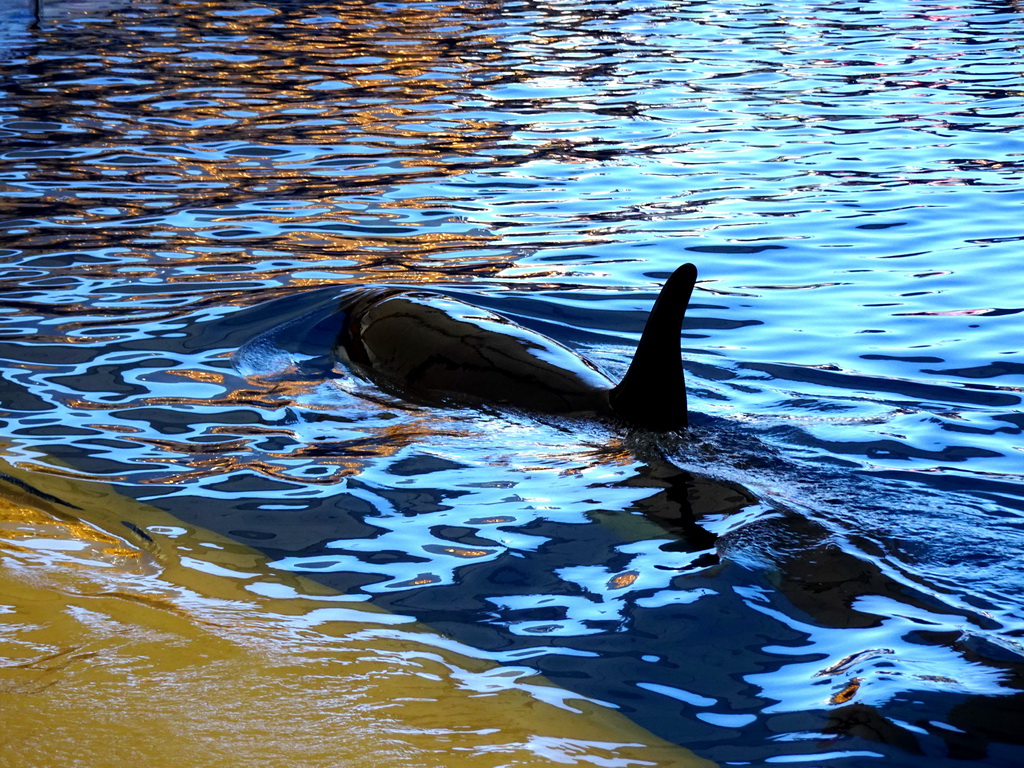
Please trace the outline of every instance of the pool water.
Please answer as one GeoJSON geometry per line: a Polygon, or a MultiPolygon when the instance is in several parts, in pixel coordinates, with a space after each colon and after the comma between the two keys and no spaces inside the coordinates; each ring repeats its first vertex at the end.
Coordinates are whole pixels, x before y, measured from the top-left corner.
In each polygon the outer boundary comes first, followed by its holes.
{"type": "Polygon", "coordinates": [[[46,3],[37,27],[24,6],[0,11],[0,356],[0,586],[0,697],[14,727],[1,750],[11,763],[116,765],[125,739],[150,764],[423,766],[612,765],[1019,766],[1024,760],[1024,366],[1019,258],[1024,233],[1024,9],[1015,3],[882,1],[774,6],[748,2],[405,2],[262,0],[77,0],[46,3]],[[624,372],[661,282],[687,260],[701,272],[681,336],[692,424],[684,434],[657,434],[602,420],[409,403],[300,348],[301,318],[360,286],[382,283],[435,289],[493,310],[581,352],[614,379],[624,372]]]}

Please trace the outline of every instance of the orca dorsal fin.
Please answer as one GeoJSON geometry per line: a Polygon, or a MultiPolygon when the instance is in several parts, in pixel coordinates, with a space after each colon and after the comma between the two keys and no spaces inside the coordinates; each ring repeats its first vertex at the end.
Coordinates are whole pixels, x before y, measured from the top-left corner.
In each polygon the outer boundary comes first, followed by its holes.
{"type": "Polygon", "coordinates": [[[610,393],[609,402],[613,412],[629,422],[652,430],[665,431],[685,428],[688,423],[686,389],[680,349],[680,339],[682,323],[697,277],[696,266],[688,263],[677,268],[665,283],[649,315],[638,346],[631,363],[623,379],[610,393]]]}

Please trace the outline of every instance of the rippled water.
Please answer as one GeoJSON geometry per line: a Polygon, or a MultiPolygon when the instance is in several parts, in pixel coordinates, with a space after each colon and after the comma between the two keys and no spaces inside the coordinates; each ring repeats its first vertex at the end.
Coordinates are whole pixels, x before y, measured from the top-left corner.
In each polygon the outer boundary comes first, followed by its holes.
{"type": "MultiPolygon", "coordinates": [[[[234,709],[245,687],[224,692],[195,749],[257,733],[269,763],[333,766],[337,751],[292,753],[280,721],[338,735],[354,765],[649,764],[745,764],[1018,766],[1024,759],[1024,522],[1021,291],[1016,269],[1024,233],[1024,10],[1010,2],[797,3],[531,2],[50,2],[37,29],[23,8],[0,11],[0,245],[3,460],[4,697],[15,712],[62,713],[82,690],[97,709],[158,678],[165,696],[120,707],[126,722],[180,722],[180,703],[211,689],[211,666],[148,668],[162,647],[149,623],[177,621],[166,647],[205,649],[207,630],[248,654],[221,661],[229,676],[259,678],[260,718],[234,709]],[[684,436],[662,437],[606,423],[410,405],[282,346],[239,365],[236,349],[356,285],[380,282],[440,286],[578,348],[614,377],[623,372],[660,282],[683,260],[702,272],[682,338],[694,425],[684,436]],[[123,629],[97,634],[100,593],[123,629]]],[[[30,756],[28,736],[5,749],[30,756]]]]}

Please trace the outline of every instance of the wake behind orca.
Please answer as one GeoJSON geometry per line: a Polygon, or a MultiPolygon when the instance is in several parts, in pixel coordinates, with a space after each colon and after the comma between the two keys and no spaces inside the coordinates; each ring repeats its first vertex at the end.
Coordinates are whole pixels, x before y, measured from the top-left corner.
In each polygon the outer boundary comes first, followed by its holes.
{"type": "MultiPolygon", "coordinates": [[[[459,406],[496,406],[537,413],[610,416],[643,428],[659,431],[677,430],[688,426],[686,392],[680,349],[681,327],[698,272],[692,264],[683,264],[668,278],[651,310],[634,357],[624,377],[617,385],[586,358],[547,336],[527,328],[502,315],[438,292],[398,286],[365,286],[346,291],[323,320],[300,317],[286,324],[307,335],[317,328],[330,330],[329,355],[345,364],[350,371],[389,393],[417,403],[459,406]]],[[[266,334],[245,345],[250,348],[268,343],[266,334]]]]}

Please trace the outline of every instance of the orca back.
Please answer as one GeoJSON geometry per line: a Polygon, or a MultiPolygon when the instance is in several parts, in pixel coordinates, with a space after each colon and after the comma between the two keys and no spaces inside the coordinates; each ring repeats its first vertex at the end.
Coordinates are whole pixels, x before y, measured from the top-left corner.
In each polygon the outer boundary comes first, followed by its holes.
{"type": "Polygon", "coordinates": [[[352,368],[385,389],[415,402],[479,406],[489,404],[539,412],[572,414],[608,411],[607,395],[614,384],[586,359],[551,339],[492,312],[438,293],[410,290],[355,297],[345,332],[338,337],[336,352],[352,368]]]}

